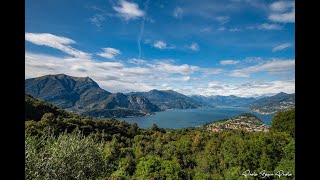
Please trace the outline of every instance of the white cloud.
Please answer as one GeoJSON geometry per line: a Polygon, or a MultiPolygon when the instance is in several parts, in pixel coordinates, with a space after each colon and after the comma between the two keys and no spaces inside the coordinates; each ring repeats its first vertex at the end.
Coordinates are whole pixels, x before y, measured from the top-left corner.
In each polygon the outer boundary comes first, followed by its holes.
{"type": "Polygon", "coordinates": [[[257,29],[264,30],[281,30],[282,28],[283,27],[277,24],[274,24],[264,23],[262,24],[257,27],[257,29]]]}
{"type": "Polygon", "coordinates": [[[96,54],[98,55],[105,58],[110,59],[114,59],[117,55],[121,54],[120,50],[113,48],[109,47],[107,48],[103,48],[104,51],[96,54]]]}
{"type": "Polygon", "coordinates": [[[280,45],[279,45],[273,48],[272,51],[273,52],[280,51],[288,48],[292,46],[290,43],[285,43],[280,45]]]}
{"type": "Polygon", "coordinates": [[[131,58],[129,60],[128,58],[128,63],[140,65],[138,64],[144,64],[148,61],[142,60],[144,59],[131,58]]]}
{"type": "Polygon", "coordinates": [[[228,16],[219,16],[215,18],[220,24],[224,24],[230,21],[230,17],[228,16]]]}
{"type": "MultiPolygon", "coordinates": [[[[254,84],[248,85],[244,84],[238,85],[213,83],[207,81],[224,75],[225,69],[210,68],[206,68],[188,64],[178,64],[173,60],[146,60],[133,58],[128,59],[126,63],[120,62],[106,62],[93,59],[89,56],[76,56],[72,52],[66,57],[57,57],[49,55],[25,52],[25,77],[30,78],[37,77],[49,74],[59,74],[63,73],[69,75],[79,77],[89,76],[103,88],[111,92],[148,91],[152,89],[172,89],[185,94],[201,94],[203,95],[220,93],[220,95],[231,93],[235,93],[246,96],[254,95],[263,91],[267,93],[280,91],[288,92],[294,88],[294,81],[287,84],[283,81],[278,81],[268,82],[264,84],[254,84]],[[265,91],[270,85],[269,92],[265,91]],[[255,88],[249,89],[253,86],[257,86],[255,88]]],[[[262,60],[254,64],[259,64],[231,71],[231,75],[245,77],[247,77],[254,73],[260,72],[277,73],[284,73],[294,70],[294,60],[275,60],[266,62],[262,60]]],[[[67,46],[76,43],[72,39],[51,35],[45,38],[41,36],[32,37],[25,37],[34,44],[43,45],[65,50],[59,46],[67,46]],[[50,43],[46,41],[51,38],[50,43]]],[[[113,59],[118,55],[122,53],[118,50],[110,47],[102,49],[108,59],[113,59]]],[[[166,44],[165,48],[170,48],[166,44]]]]}
{"type": "Polygon", "coordinates": [[[163,41],[158,41],[154,43],[153,46],[160,49],[166,49],[167,48],[167,44],[163,41]]]}
{"type": "Polygon", "coordinates": [[[37,45],[41,45],[46,46],[60,50],[65,53],[75,57],[84,58],[89,58],[90,56],[90,54],[83,52],[69,46],[69,44],[73,44],[77,43],[73,40],[68,38],[47,33],[25,33],[25,40],[37,45]]]}
{"type": "Polygon", "coordinates": [[[219,74],[223,72],[223,70],[222,69],[210,68],[204,68],[202,67],[185,64],[180,65],[176,65],[171,62],[168,62],[164,60],[160,60],[150,64],[150,63],[146,65],[152,68],[152,72],[158,72],[155,74],[161,75],[165,77],[172,74],[189,75],[194,74],[192,73],[199,72],[208,75],[219,74]]]}
{"type": "Polygon", "coordinates": [[[200,70],[202,72],[206,75],[214,75],[219,74],[225,71],[223,69],[213,68],[200,68],[199,72],[200,70]]]}
{"type": "Polygon", "coordinates": [[[191,74],[195,71],[200,69],[200,68],[196,66],[192,66],[187,64],[179,65],[175,65],[170,63],[159,61],[153,64],[150,64],[147,66],[152,67],[153,70],[158,72],[162,72],[169,75],[172,74],[179,74],[186,75],[191,74]]]}
{"type": "Polygon", "coordinates": [[[295,21],[295,11],[291,11],[291,12],[279,14],[271,14],[269,17],[270,20],[277,22],[290,23],[294,23],[295,21]]]}
{"type": "Polygon", "coordinates": [[[295,61],[293,60],[274,60],[270,61],[256,65],[247,67],[245,68],[234,70],[231,71],[230,76],[241,77],[250,77],[251,74],[259,72],[266,72],[274,74],[278,74],[291,72],[294,71],[295,67],[295,61]]]}
{"type": "Polygon", "coordinates": [[[139,8],[138,4],[132,2],[128,2],[124,0],[120,0],[120,6],[114,6],[113,9],[118,12],[118,15],[126,20],[137,19],[135,18],[143,17],[145,13],[143,10],[139,9],[139,8]]]}
{"type": "Polygon", "coordinates": [[[183,9],[180,7],[176,7],[173,12],[173,16],[176,18],[182,18],[184,10],[183,12],[183,9]]]}
{"type": "Polygon", "coordinates": [[[25,74],[26,78],[30,78],[37,77],[49,74],[58,74],[62,73],[73,76],[79,77],[88,76],[94,80],[103,88],[109,91],[114,92],[125,92],[134,91],[149,90],[153,88],[145,83],[146,79],[151,78],[152,74],[149,68],[133,67],[126,67],[123,63],[117,62],[105,62],[96,60],[76,58],[72,57],[58,58],[50,55],[38,54],[27,52],[25,54],[25,74]]]}
{"type": "MultiPolygon", "coordinates": [[[[217,74],[223,72],[221,69],[205,68],[186,64],[178,65],[173,64],[167,61],[162,61],[158,60],[148,64],[146,67],[128,67],[124,64],[120,62],[105,62],[89,59],[85,59],[70,57],[59,58],[48,55],[25,52],[25,77],[30,78],[37,77],[49,74],[58,74],[62,73],[73,76],[80,77],[88,76],[98,83],[101,87],[111,92],[148,91],[154,89],[172,89],[187,95],[195,94],[208,95],[234,95],[246,97],[265,95],[270,95],[281,92],[293,93],[295,86],[294,80],[283,81],[257,82],[251,80],[245,83],[236,84],[228,83],[225,81],[221,82],[217,81],[203,81],[192,74],[196,72],[217,74]]],[[[281,63],[266,63],[262,69],[271,69],[275,66],[282,66],[281,63]]]]}
{"type": "Polygon", "coordinates": [[[193,80],[196,80],[196,78],[192,78],[191,76],[184,76],[180,77],[176,77],[170,78],[170,80],[177,81],[185,82],[189,82],[193,80]]]}
{"type": "Polygon", "coordinates": [[[234,65],[239,63],[239,61],[237,60],[221,60],[220,63],[222,65],[234,65]]]}
{"type": "Polygon", "coordinates": [[[193,42],[189,47],[189,49],[191,49],[193,51],[199,51],[200,49],[199,45],[197,43],[193,42]]]}
{"type": "Polygon", "coordinates": [[[275,2],[270,5],[270,9],[273,11],[279,12],[283,12],[289,10],[296,5],[294,3],[293,1],[277,1],[279,2],[275,2]]]}
{"type": "Polygon", "coordinates": [[[177,65],[171,60],[157,60],[147,61],[133,58],[128,60],[138,64],[142,67],[134,66],[127,66],[121,62],[107,62],[85,58],[67,57],[56,57],[49,55],[26,52],[25,55],[25,77],[30,78],[37,77],[49,74],[59,74],[63,73],[69,75],[78,77],[89,76],[105,89],[111,92],[113,92],[147,91],[153,89],[161,88],[160,84],[170,84],[167,88],[172,87],[177,83],[184,82],[189,82],[198,78],[192,76],[196,72],[206,74],[216,74],[220,73],[220,69],[204,68],[187,64],[177,65]],[[183,77],[177,78],[180,74],[183,77]]]}
{"type": "Polygon", "coordinates": [[[202,87],[198,87],[197,91],[195,92],[198,92],[202,95],[206,96],[217,95],[221,95],[225,96],[234,95],[241,97],[255,97],[265,95],[269,96],[274,95],[281,92],[290,93],[294,93],[295,91],[295,81],[293,80],[285,80],[279,81],[252,81],[236,84],[215,81],[207,83],[207,86],[202,87]]]}
{"type": "Polygon", "coordinates": [[[270,20],[275,22],[288,23],[294,23],[295,21],[295,5],[294,1],[279,1],[271,4],[270,7],[271,12],[268,18],[270,20]]]}

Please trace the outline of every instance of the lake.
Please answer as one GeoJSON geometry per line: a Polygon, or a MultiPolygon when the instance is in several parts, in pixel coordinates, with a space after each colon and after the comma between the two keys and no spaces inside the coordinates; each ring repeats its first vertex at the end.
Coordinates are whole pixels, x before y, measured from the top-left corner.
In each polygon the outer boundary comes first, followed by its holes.
{"type": "Polygon", "coordinates": [[[137,123],[139,127],[144,128],[150,128],[154,122],[158,127],[163,128],[174,128],[172,129],[182,128],[193,127],[205,124],[205,123],[212,122],[223,119],[235,117],[243,113],[251,113],[255,115],[263,121],[266,125],[270,125],[274,114],[268,114],[268,115],[251,112],[248,108],[240,107],[216,107],[214,108],[209,108],[187,109],[180,109],[168,110],[160,112],[156,112],[156,114],[151,116],[138,117],[122,118],[118,118],[119,120],[123,120],[130,123],[137,123]]]}

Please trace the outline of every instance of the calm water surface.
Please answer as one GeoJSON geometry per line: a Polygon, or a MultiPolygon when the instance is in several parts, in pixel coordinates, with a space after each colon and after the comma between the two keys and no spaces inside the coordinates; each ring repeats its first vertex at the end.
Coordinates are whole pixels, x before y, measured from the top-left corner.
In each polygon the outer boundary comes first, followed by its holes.
{"type": "Polygon", "coordinates": [[[206,108],[190,109],[168,110],[160,112],[156,112],[156,114],[151,116],[140,117],[122,118],[118,118],[119,120],[123,120],[130,123],[137,123],[139,127],[144,128],[150,128],[154,122],[158,127],[165,128],[175,128],[173,129],[181,128],[192,127],[205,124],[206,123],[215,121],[227,118],[235,117],[243,113],[251,113],[255,115],[263,121],[266,125],[270,125],[273,117],[273,114],[268,115],[260,114],[252,112],[248,109],[243,107],[217,107],[213,108],[206,108]]]}

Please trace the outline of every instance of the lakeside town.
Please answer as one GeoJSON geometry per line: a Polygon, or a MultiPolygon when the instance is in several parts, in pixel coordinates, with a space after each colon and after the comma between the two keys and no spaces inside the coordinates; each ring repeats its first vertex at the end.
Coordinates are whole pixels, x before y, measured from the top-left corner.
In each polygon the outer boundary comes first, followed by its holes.
{"type": "Polygon", "coordinates": [[[252,132],[268,132],[269,130],[268,126],[267,126],[259,119],[255,116],[251,114],[243,114],[239,116],[234,118],[230,118],[214,122],[207,124],[203,126],[202,127],[211,132],[219,132],[225,130],[239,129],[243,129],[252,132]]]}
{"type": "Polygon", "coordinates": [[[261,114],[273,114],[277,112],[281,112],[286,111],[290,109],[295,107],[295,102],[293,101],[284,101],[276,104],[268,105],[267,106],[251,108],[251,111],[261,114]]]}

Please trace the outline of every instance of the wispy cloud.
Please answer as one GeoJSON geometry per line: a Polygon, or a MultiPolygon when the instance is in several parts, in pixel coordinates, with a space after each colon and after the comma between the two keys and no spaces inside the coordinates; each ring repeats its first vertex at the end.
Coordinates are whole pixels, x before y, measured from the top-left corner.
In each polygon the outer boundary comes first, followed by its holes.
{"type": "Polygon", "coordinates": [[[89,58],[90,56],[90,54],[86,53],[71,47],[70,44],[74,44],[77,43],[73,40],[68,38],[47,33],[25,33],[25,40],[37,45],[41,45],[46,46],[60,50],[65,53],[75,57],[84,58],[89,58]]]}
{"type": "Polygon", "coordinates": [[[102,24],[105,20],[105,17],[104,16],[100,14],[97,14],[93,16],[94,17],[89,18],[89,20],[91,23],[91,24],[95,25],[98,29],[99,30],[103,29],[102,28],[102,24]]]}
{"type": "Polygon", "coordinates": [[[210,82],[206,86],[202,87],[198,87],[195,92],[201,92],[199,93],[206,96],[215,95],[225,95],[223,96],[235,95],[241,97],[256,97],[264,95],[268,95],[269,96],[274,95],[280,92],[293,93],[295,92],[295,81],[293,80],[281,80],[283,81],[277,80],[279,81],[250,81],[242,83],[234,84],[216,81],[210,82]]]}
{"type": "Polygon", "coordinates": [[[238,28],[237,28],[230,28],[229,31],[232,32],[238,32],[242,30],[238,28]]]}
{"type": "Polygon", "coordinates": [[[221,24],[225,24],[230,21],[230,17],[228,16],[219,16],[214,19],[219,22],[221,24]]]}
{"type": "Polygon", "coordinates": [[[110,47],[106,48],[102,48],[103,50],[104,51],[96,54],[102,57],[109,59],[115,59],[116,56],[120,54],[121,54],[120,50],[113,48],[110,47]]]}
{"type": "Polygon", "coordinates": [[[159,41],[154,42],[153,46],[156,48],[161,49],[169,49],[174,47],[171,47],[167,46],[167,43],[163,41],[159,40],[159,41]]]}
{"type": "Polygon", "coordinates": [[[130,58],[130,60],[129,58],[127,62],[129,63],[138,65],[147,63],[147,61],[142,59],[132,58],[130,58]]]}
{"type": "Polygon", "coordinates": [[[273,60],[271,61],[270,61],[256,65],[243,68],[234,70],[231,71],[230,76],[241,77],[250,77],[251,74],[261,72],[266,72],[274,74],[278,74],[291,72],[294,71],[295,65],[295,61],[293,60],[273,60]]]}
{"type": "Polygon", "coordinates": [[[126,20],[131,20],[136,19],[140,17],[143,17],[145,13],[143,10],[139,9],[139,5],[135,3],[126,1],[124,0],[120,0],[119,3],[120,6],[113,6],[113,8],[118,14],[118,15],[126,20]]]}
{"type": "Polygon", "coordinates": [[[188,75],[193,73],[194,71],[199,70],[199,67],[197,66],[191,66],[187,64],[177,65],[176,65],[169,63],[161,61],[159,61],[153,64],[148,64],[148,66],[152,68],[154,71],[159,72],[163,72],[169,74],[177,74],[188,75]]]}
{"type": "Polygon", "coordinates": [[[145,3],[144,13],[143,18],[141,22],[140,31],[137,41],[139,53],[138,56],[139,60],[141,57],[142,50],[141,45],[141,39],[143,35],[144,30],[144,26],[146,18],[146,16],[148,8],[149,2],[151,0],[147,0],[145,3]]]}
{"type": "Polygon", "coordinates": [[[294,1],[278,1],[276,2],[275,2],[270,5],[270,9],[275,12],[284,12],[290,10],[291,10],[291,8],[295,6],[294,1]]]}
{"type": "Polygon", "coordinates": [[[215,68],[201,68],[198,70],[206,75],[215,75],[223,73],[225,71],[223,69],[215,68]]]}
{"type": "Polygon", "coordinates": [[[221,60],[220,63],[222,65],[234,65],[239,63],[239,61],[237,60],[221,60]]]}
{"type": "Polygon", "coordinates": [[[277,24],[274,24],[264,23],[260,25],[256,28],[263,30],[281,30],[282,28],[283,27],[277,24]]]}
{"type": "Polygon", "coordinates": [[[193,42],[189,47],[189,49],[191,49],[193,51],[199,51],[200,49],[199,45],[197,43],[193,42]]]}
{"type": "Polygon", "coordinates": [[[180,7],[176,7],[173,12],[173,17],[180,19],[178,18],[182,18],[184,10],[183,12],[183,9],[180,7]]]}
{"type": "Polygon", "coordinates": [[[273,48],[272,51],[273,52],[280,51],[288,48],[292,46],[291,43],[285,43],[280,45],[279,45],[273,48]]]}
{"type": "Polygon", "coordinates": [[[270,7],[271,12],[268,18],[272,21],[276,22],[287,23],[294,23],[295,21],[295,5],[294,1],[278,1],[271,4],[270,7]]]}

